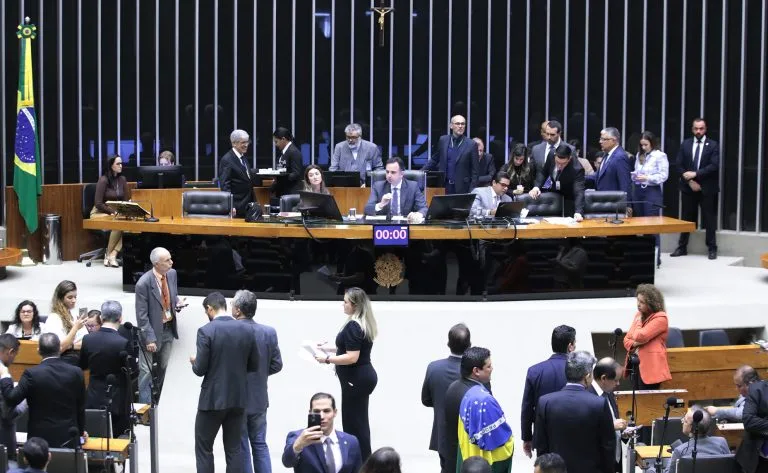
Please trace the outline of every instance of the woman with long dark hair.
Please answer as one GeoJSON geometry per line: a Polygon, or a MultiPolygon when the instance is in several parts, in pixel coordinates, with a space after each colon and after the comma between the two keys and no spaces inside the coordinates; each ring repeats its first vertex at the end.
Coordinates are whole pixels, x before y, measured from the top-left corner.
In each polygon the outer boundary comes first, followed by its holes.
{"type": "Polygon", "coordinates": [[[312,164],[306,167],[304,171],[304,191],[326,194],[330,194],[325,184],[323,176],[322,170],[318,165],[312,164]]]}
{"type": "MultiPolygon", "coordinates": [[[[640,202],[633,205],[634,216],[658,216],[660,207],[663,203],[663,185],[669,176],[669,164],[667,154],[660,150],[658,138],[650,131],[644,131],[641,135],[634,165],[634,170],[631,174],[633,185],[634,195],[633,200],[640,202]]],[[[656,248],[660,247],[660,237],[656,234],[656,248]]],[[[656,263],[660,264],[660,254],[656,263]]]]}
{"type": "Polygon", "coordinates": [[[512,148],[509,160],[501,169],[501,172],[506,172],[510,177],[510,184],[508,194],[518,195],[529,192],[532,188],[535,180],[536,174],[535,166],[529,162],[529,152],[524,144],[518,143],[512,148]],[[518,188],[522,185],[522,189],[518,188]]]}
{"type": "Polygon", "coordinates": [[[23,300],[16,308],[13,322],[8,328],[6,332],[13,335],[18,339],[23,340],[38,340],[41,333],[41,328],[39,312],[35,303],[28,300],[23,300]]]}
{"type": "MultiPolygon", "coordinates": [[[[111,216],[116,214],[116,210],[107,205],[106,202],[111,201],[125,201],[130,200],[131,192],[126,180],[122,175],[122,169],[123,163],[120,155],[113,155],[108,158],[102,175],[97,182],[95,198],[95,204],[91,212],[91,218],[101,218],[111,216]]],[[[109,239],[104,260],[104,266],[111,267],[119,267],[117,260],[117,256],[122,247],[122,231],[113,230],[110,233],[109,239]]]]}

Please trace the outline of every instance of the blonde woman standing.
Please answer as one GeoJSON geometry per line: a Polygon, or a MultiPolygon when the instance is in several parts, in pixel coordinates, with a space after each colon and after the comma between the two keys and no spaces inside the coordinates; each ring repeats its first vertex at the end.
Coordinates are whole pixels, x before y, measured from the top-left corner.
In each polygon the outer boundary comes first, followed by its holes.
{"type": "Polygon", "coordinates": [[[59,337],[61,358],[64,361],[75,366],[79,366],[79,352],[82,338],[89,333],[85,327],[85,318],[75,317],[72,312],[76,310],[77,296],[77,288],[74,282],[65,280],[59,283],[55,289],[52,299],[51,312],[44,326],[43,333],[54,333],[59,337]]]}
{"type": "Polygon", "coordinates": [[[377,324],[371,307],[370,300],[364,290],[354,287],[347,289],[344,298],[343,309],[348,319],[336,337],[335,347],[328,347],[323,349],[335,353],[316,357],[317,362],[336,365],[336,372],[341,385],[342,398],[341,404],[344,432],[354,435],[359,440],[363,462],[371,455],[371,446],[368,410],[369,398],[378,381],[376,370],[372,366],[370,356],[374,340],[377,334],[377,324]]]}

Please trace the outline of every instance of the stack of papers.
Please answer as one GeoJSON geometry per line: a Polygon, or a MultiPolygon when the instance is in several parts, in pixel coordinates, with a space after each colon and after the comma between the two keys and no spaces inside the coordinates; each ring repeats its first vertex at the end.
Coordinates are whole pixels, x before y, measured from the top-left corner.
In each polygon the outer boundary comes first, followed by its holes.
{"type": "Polygon", "coordinates": [[[572,225],[578,223],[574,218],[570,217],[546,217],[544,220],[548,223],[554,224],[565,225],[572,225]]]}

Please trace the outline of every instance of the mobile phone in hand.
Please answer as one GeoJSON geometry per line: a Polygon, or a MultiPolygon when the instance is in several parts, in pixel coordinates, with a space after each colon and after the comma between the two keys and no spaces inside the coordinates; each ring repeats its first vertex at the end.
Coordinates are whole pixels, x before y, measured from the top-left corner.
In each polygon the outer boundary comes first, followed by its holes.
{"type": "Polygon", "coordinates": [[[318,413],[309,413],[308,416],[308,428],[310,428],[321,425],[321,415],[318,413]]]}

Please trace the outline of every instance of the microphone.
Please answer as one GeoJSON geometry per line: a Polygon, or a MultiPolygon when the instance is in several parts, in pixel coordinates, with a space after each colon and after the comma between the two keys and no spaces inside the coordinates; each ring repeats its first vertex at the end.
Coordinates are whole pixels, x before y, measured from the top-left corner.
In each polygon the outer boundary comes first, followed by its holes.
{"type": "Polygon", "coordinates": [[[616,202],[615,216],[614,220],[609,220],[606,216],[606,222],[613,224],[622,224],[625,222],[619,218],[619,207],[623,204],[625,205],[625,209],[627,204],[633,204],[646,203],[651,205],[657,208],[662,209],[666,208],[666,205],[659,204],[652,202],[643,200],[635,201],[631,201],[624,200],[616,202]]]}
{"type": "Polygon", "coordinates": [[[623,334],[623,330],[620,328],[616,328],[613,333],[617,337],[622,335],[623,334]]]}
{"type": "Polygon", "coordinates": [[[613,339],[609,342],[609,346],[613,348],[613,357],[615,360],[616,354],[616,349],[618,342],[619,337],[623,334],[623,330],[620,328],[616,328],[613,332],[613,339]]]}
{"type": "Polygon", "coordinates": [[[81,439],[79,429],[73,426],[68,429],[68,436],[71,438],[65,442],[61,446],[61,448],[64,448],[71,444],[76,451],[80,450],[82,445],[81,444],[81,439]]]}
{"type": "Polygon", "coordinates": [[[693,421],[694,425],[696,425],[702,421],[704,416],[703,411],[699,410],[698,410],[693,413],[693,421]]]}
{"type": "Polygon", "coordinates": [[[145,217],[144,221],[147,222],[156,222],[160,221],[158,219],[154,217],[153,203],[151,201],[150,203],[150,215],[149,217],[145,217]]]}
{"type": "MultiPolygon", "coordinates": [[[[665,405],[665,407],[669,407],[680,408],[684,407],[684,400],[673,396],[667,398],[665,405]]],[[[701,411],[696,411],[699,412],[701,411]]]]}

